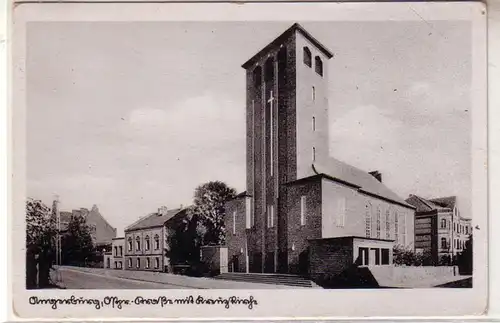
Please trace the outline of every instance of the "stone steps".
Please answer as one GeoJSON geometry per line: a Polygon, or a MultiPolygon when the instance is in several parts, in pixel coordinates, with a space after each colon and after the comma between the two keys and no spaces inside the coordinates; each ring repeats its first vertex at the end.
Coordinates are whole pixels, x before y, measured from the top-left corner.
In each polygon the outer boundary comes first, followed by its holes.
{"type": "Polygon", "coordinates": [[[280,274],[273,274],[251,273],[237,273],[232,272],[228,273],[223,273],[219,275],[214,277],[216,279],[238,281],[243,282],[255,283],[268,284],[283,285],[299,287],[305,287],[310,288],[315,287],[315,284],[311,281],[303,277],[294,275],[280,274]]]}

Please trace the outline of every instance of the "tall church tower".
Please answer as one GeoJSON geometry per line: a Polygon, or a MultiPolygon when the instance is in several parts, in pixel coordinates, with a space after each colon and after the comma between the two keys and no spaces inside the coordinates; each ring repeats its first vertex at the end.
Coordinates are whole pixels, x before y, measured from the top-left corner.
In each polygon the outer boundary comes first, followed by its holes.
{"type": "Polygon", "coordinates": [[[328,75],[327,62],[334,55],[298,24],[296,23],[241,66],[246,69],[247,97],[246,109],[247,153],[247,192],[250,196],[250,216],[247,232],[247,247],[250,272],[285,272],[287,267],[287,222],[282,205],[287,183],[295,180],[314,175],[311,165],[316,162],[320,163],[328,158],[328,75]]]}

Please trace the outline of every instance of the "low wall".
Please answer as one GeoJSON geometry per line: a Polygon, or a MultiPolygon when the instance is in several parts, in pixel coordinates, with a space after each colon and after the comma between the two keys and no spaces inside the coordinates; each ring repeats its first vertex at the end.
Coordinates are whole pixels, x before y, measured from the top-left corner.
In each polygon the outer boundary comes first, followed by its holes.
{"type": "Polygon", "coordinates": [[[437,277],[454,276],[459,274],[457,266],[420,266],[416,267],[410,266],[395,266],[393,270],[393,279],[396,283],[414,280],[417,279],[426,279],[432,277],[437,277]]]}

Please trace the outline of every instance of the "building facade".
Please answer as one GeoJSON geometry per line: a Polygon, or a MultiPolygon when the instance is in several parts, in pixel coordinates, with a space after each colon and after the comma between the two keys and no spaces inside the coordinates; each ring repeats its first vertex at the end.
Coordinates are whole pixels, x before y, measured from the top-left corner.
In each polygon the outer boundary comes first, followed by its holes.
{"type": "Polygon", "coordinates": [[[246,147],[247,190],[226,204],[226,222],[229,269],[233,271],[256,272],[308,273],[310,240],[325,239],[332,245],[339,243],[341,237],[353,237],[344,241],[356,242],[356,253],[361,263],[382,265],[382,258],[396,243],[413,248],[414,208],[387,188],[382,182],[382,175],[377,172],[368,173],[346,164],[329,156],[328,133],[328,61],[334,55],[298,24],[294,25],[246,62],[242,67],[246,70],[247,94],[246,123],[247,140],[246,147]]]}
{"type": "Polygon", "coordinates": [[[466,242],[472,233],[472,227],[470,218],[461,217],[455,196],[440,198],[426,199],[416,195],[410,195],[406,201],[416,207],[415,232],[415,247],[417,252],[427,252],[431,254],[433,259],[436,263],[446,263],[452,260],[456,255],[464,250],[466,242]]]}
{"type": "Polygon", "coordinates": [[[126,270],[137,270],[170,272],[172,268],[167,255],[168,247],[168,239],[172,225],[178,219],[186,215],[186,209],[180,209],[168,210],[164,207],[159,209],[157,213],[152,213],[136,222],[125,229],[124,246],[125,253],[124,266],[126,270]]]}

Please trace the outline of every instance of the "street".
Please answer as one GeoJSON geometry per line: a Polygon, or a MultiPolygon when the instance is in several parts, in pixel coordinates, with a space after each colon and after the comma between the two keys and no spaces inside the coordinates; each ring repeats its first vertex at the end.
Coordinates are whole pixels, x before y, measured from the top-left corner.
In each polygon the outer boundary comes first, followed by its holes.
{"type": "Polygon", "coordinates": [[[52,272],[52,279],[57,282],[58,279],[61,283],[57,283],[67,289],[184,289],[186,287],[161,283],[148,282],[110,276],[87,272],[79,271],[65,268],[61,268],[52,272]]]}

